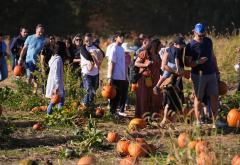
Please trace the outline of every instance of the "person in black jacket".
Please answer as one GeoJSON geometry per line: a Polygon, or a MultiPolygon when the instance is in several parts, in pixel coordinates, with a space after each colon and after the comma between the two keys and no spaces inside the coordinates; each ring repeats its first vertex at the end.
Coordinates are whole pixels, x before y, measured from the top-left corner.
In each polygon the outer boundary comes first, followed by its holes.
{"type": "Polygon", "coordinates": [[[24,43],[28,35],[28,31],[26,27],[21,27],[20,30],[20,34],[15,38],[13,40],[10,47],[11,56],[12,64],[12,71],[17,64],[18,60],[20,56],[20,53],[24,45],[24,43]]]}

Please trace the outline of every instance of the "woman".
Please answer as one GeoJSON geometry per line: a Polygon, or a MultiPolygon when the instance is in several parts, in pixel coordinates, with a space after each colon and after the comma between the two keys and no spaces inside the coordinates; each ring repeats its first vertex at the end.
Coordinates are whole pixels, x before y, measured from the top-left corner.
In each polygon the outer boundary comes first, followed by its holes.
{"type": "Polygon", "coordinates": [[[143,114],[147,112],[153,113],[154,112],[158,112],[162,109],[161,96],[157,95],[154,95],[152,91],[153,86],[157,84],[159,76],[160,76],[161,60],[158,54],[159,51],[161,47],[161,43],[159,39],[155,39],[153,40],[152,40],[148,48],[140,53],[137,58],[135,62],[135,66],[140,68],[140,72],[142,72],[142,76],[138,81],[138,88],[136,92],[136,106],[135,117],[142,117],[143,114]],[[152,80],[152,85],[151,83],[152,80]]]}

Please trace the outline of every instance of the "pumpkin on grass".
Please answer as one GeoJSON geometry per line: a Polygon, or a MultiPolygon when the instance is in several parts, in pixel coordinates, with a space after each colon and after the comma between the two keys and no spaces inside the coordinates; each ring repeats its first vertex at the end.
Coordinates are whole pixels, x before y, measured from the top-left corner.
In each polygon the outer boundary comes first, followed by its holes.
{"type": "Polygon", "coordinates": [[[190,141],[188,144],[188,149],[193,150],[194,150],[197,143],[197,141],[190,141]]]}
{"type": "Polygon", "coordinates": [[[119,140],[116,147],[117,153],[119,153],[121,155],[128,155],[129,154],[128,149],[130,142],[127,140],[119,140]]]}
{"type": "Polygon", "coordinates": [[[129,157],[122,159],[119,164],[120,165],[138,165],[139,161],[138,161],[137,157],[129,157]]]}
{"type": "Polygon", "coordinates": [[[204,153],[208,152],[209,148],[209,143],[206,141],[198,141],[195,146],[195,150],[197,155],[201,153],[202,152],[206,152],[204,153]]]}
{"type": "Polygon", "coordinates": [[[233,109],[231,110],[230,110],[227,116],[227,118],[228,126],[233,127],[239,127],[240,125],[240,111],[239,113],[238,109],[233,109]]]}
{"type": "Polygon", "coordinates": [[[146,143],[136,142],[132,142],[129,144],[128,151],[130,155],[130,156],[137,157],[142,157],[146,156],[148,151],[147,150],[147,145],[146,143]]]}
{"type": "Polygon", "coordinates": [[[186,133],[181,133],[178,138],[177,143],[178,141],[178,145],[181,149],[182,148],[186,147],[189,141],[189,135],[186,133]]]}
{"type": "Polygon", "coordinates": [[[206,152],[208,153],[204,152],[201,152],[197,157],[197,165],[214,165],[216,162],[216,156],[214,152],[206,152]]]}
{"type": "Polygon", "coordinates": [[[16,65],[14,68],[13,74],[15,75],[13,76],[21,76],[23,72],[23,67],[19,65],[16,65]]]}
{"type": "Polygon", "coordinates": [[[95,113],[96,117],[102,117],[104,114],[104,110],[99,107],[97,107],[95,113]]]}
{"type": "Polygon", "coordinates": [[[39,123],[37,123],[33,125],[33,129],[36,130],[42,130],[43,129],[41,124],[39,123]]]}
{"type": "Polygon", "coordinates": [[[146,127],[146,123],[145,120],[144,120],[140,118],[135,118],[131,120],[129,124],[129,129],[133,129],[137,128],[138,129],[142,129],[146,127]]]}
{"type": "Polygon", "coordinates": [[[56,104],[58,104],[60,102],[61,98],[62,97],[58,94],[53,94],[51,98],[51,103],[56,104]]]}
{"type": "Polygon", "coordinates": [[[240,165],[240,154],[236,155],[233,157],[231,164],[232,163],[231,165],[240,165]]]}
{"type": "Polygon", "coordinates": [[[78,161],[77,165],[93,165],[97,163],[95,162],[97,162],[95,157],[91,156],[84,156],[78,161]]]}
{"type": "Polygon", "coordinates": [[[31,112],[32,110],[32,112],[41,111],[47,111],[48,106],[40,106],[32,108],[31,112]]]}
{"type": "Polygon", "coordinates": [[[118,133],[113,132],[109,132],[107,136],[107,141],[110,143],[114,143],[118,141],[119,140],[119,136],[118,133]]]}
{"type": "Polygon", "coordinates": [[[115,98],[116,94],[116,88],[114,86],[110,85],[107,85],[103,86],[101,93],[104,98],[111,99],[115,98]]]}

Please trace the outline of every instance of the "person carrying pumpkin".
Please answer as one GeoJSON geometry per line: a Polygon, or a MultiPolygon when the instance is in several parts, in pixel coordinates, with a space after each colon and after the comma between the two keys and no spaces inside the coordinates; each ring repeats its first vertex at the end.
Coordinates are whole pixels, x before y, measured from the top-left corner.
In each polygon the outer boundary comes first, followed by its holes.
{"type": "Polygon", "coordinates": [[[123,33],[119,31],[115,33],[115,42],[111,47],[111,48],[108,53],[108,73],[107,71],[108,84],[112,85],[116,87],[116,96],[112,99],[110,99],[110,113],[114,116],[119,105],[120,113],[117,114],[121,116],[122,116],[125,108],[126,96],[128,95],[126,94],[127,90],[122,90],[127,88],[128,84],[126,81],[127,79],[125,63],[125,53],[123,48],[122,45],[124,41],[124,33],[123,33]]]}
{"type": "Polygon", "coordinates": [[[218,78],[219,72],[216,58],[213,51],[213,44],[211,39],[207,37],[204,25],[201,23],[197,23],[194,28],[193,33],[194,31],[194,37],[186,47],[185,56],[185,63],[187,67],[191,67],[191,77],[193,84],[195,96],[194,103],[194,108],[196,120],[196,125],[200,127],[202,123],[200,119],[200,112],[202,100],[204,95],[208,96],[210,98],[212,114],[213,124],[213,128],[215,128],[226,124],[219,121],[221,120],[216,121],[217,116],[218,102],[218,78]]]}
{"type": "Polygon", "coordinates": [[[54,106],[54,105],[58,103],[58,108],[60,108],[63,106],[64,102],[65,93],[64,90],[64,79],[63,64],[62,57],[61,59],[62,54],[66,49],[65,44],[62,42],[58,41],[55,45],[53,51],[53,55],[49,61],[49,68],[50,68],[48,77],[47,81],[46,92],[46,98],[51,98],[51,100],[47,110],[47,114],[50,115],[52,114],[52,109],[54,106]]]}
{"type": "Polygon", "coordinates": [[[139,54],[135,62],[135,66],[140,68],[138,72],[142,72],[142,74],[141,78],[137,81],[138,87],[136,91],[136,104],[135,117],[139,117],[140,118],[147,112],[153,113],[155,112],[159,113],[162,108],[162,99],[161,95],[157,95],[153,94],[153,88],[157,83],[160,76],[161,60],[158,54],[159,51],[161,47],[161,43],[159,39],[155,39],[150,42],[150,43],[148,47],[139,54]]]}

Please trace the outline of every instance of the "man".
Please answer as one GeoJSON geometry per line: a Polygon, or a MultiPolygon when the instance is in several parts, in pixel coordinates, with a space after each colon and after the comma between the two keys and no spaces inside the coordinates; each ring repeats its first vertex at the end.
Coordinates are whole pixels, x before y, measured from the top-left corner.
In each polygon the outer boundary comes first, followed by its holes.
{"type": "Polygon", "coordinates": [[[6,53],[6,44],[3,40],[3,36],[1,32],[0,33],[0,81],[1,81],[5,80],[8,76],[7,62],[6,53]]]}
{"type": "Polygon", "coordinates": [[[101,52],[93,43],[93,38],[92,34],[88,33],[84,35],[84,45],[81,46],[80,51],[81,65],[81,69],[83,80],[83,84],[84,90],[85,88],[87,92],[84,97],[81,105],[83,109],[84,109],[93,104],[94,99],[99,82],[99,69],[101,62],[98,58],[98,53],[102,53],[101,52]]]}
{"type": "Polygon", "coordinates": [[[37,70],[37,65],[39,57],[39,54],[42,49],[44,45],[45,39],[43,35],[44,33],[44,29],[43,25],[39,24],[36,26],[36,30],[35,34],[28,36],[24,44],[24,46],[20,54],[20,57],[18,61],[19,64],[22,64],[23,60],[23,58],[26,54],[26,59],[25,61],[26,65],[26,69],[29,85],[33,80],[34,88],[34,93],[38,92],[37,91],[37,85],[36,81],[33,77],[33,72],[37,70]]]}
{"type": "Polygon", "coordinates": [[[121,89],[125,89],[126,83],[127,78],[125,70],[125,53],[123,47],[121,46],[124,41],[124,34],[121,32],[117,32],[115,35],[115,42],[112,46],[109,53],[108,60],[108,71],[107,73],[108,83],[116,87],[116,92],[117,90],[116,96],[115,98],[110,100],[110,113],[115,115],[117,107],[119,106],[120,110],[119,116],[123,116],[120,112],[124,112],[126,99],[126,91],[121,89]]]}
{"type": "Polygon", "coordinates": [[[213,128],[223,123],[219,121],[216,123],[215,121],[217,116],[218,100],[218,83],[217,74],[219,74],[216,58],[213,51],[213,44],[211,39],[205,36],[206,34],[204,25],[200,23],[197,23],[193,31],[194,33],[194,37],[192,41],[187,45],[185,53],[185,61],[187,66],[192,68],[191,73],[191,78],[193,82],[194,89],[195,95],[194,104],[194,108],[196,119],[196,125],[200,127],[202,123],[200,120],[200,112],[202,100],[205,95],[209,97],[211,102],[212,115],[213,123],[213,128]]]}
{"type": "Polygon", "coordinates": [[[20,35],[13,39],[13,43],[12,41],[10,48],[12,61],[12,70],[13,70],[15,66],[16,66],[20,56],[20,53],[24,45],[24,43],[28,35],[28,31],[26,27],[21,27],[20,30],[20,35]]]}

